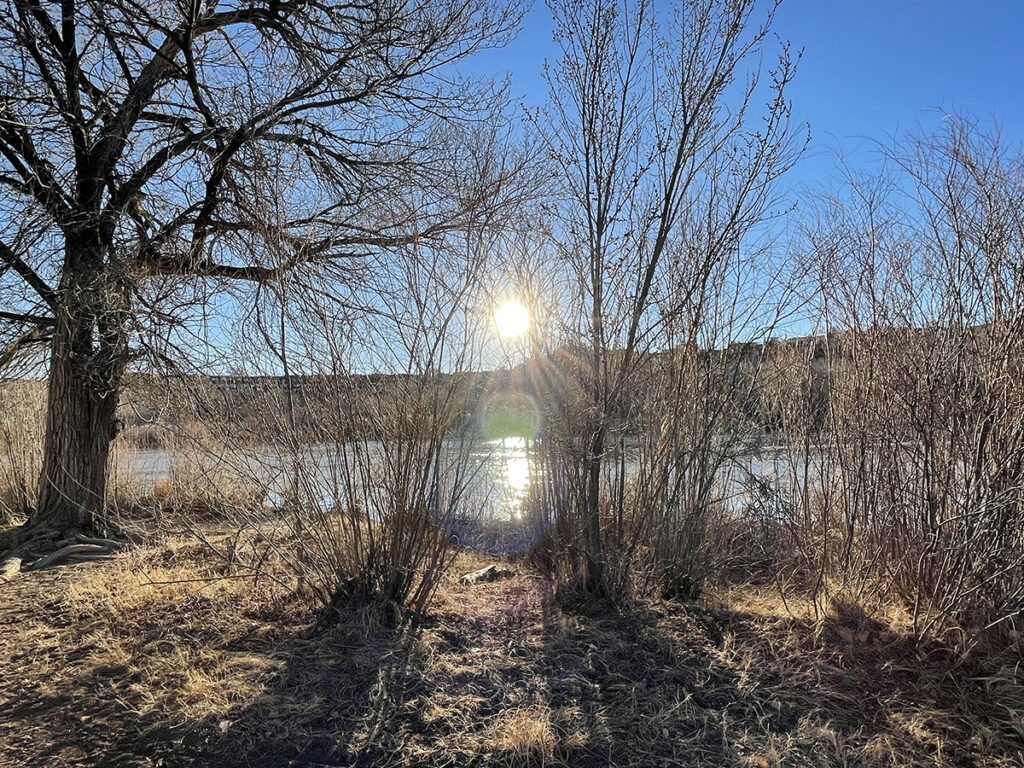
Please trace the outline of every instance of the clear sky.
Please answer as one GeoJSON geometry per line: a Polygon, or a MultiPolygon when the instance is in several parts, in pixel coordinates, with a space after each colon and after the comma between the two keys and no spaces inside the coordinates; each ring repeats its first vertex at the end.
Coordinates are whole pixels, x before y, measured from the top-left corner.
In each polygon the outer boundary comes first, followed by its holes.
{"type": "MultiPolygon", "coordinates": [[[[833,173],[833,151],[840,148],[853,164],[871,158],[873,139],[885,141],[920,126],[934,125],[941,110],[966,112],[985,122],[998,121],[1007,139],[1024,140],[1024,0],[784,0],[775,23],[775,32],[805,53],[791,91],[795,117],[811,124],[812,147],[791,181],[798,183],[826,182],[833,173]]],[[[552,42],[550,12],[541,0],[535,0],[520,37],[506,50],[484,54],[475,64],[483,71],[510,74],[513,92],[526,105],[539,106],[547,95],[541,69],[545,58],[553,62],[558,52],[552,42]]]]}
{"type": "MultiPolygon", "coordinates": [[[[811,123],[812,146],[788,179],[795,192],[806,186],[829,185],[840,179],[834,163],[835,152],[841,149],[848,163],[856,167],[877,157],[876,140],[886,143],[919,127],[934,127],[941,118],[941,110],[965,112],[984,122],[998,121],[1007,140],[1024,141],[1024,0],[784,0],[776,20],[775,33],[805,52],[790,92],[795,120],[811,123]]],[[[552,20],[543,0],[535,0],[521,33],[507,48],[476,55],[466,69],[475,75],[509,77],[514,97],[526,107],[540,107],[548,97],[543,75],[544,60],[554,61],[558,51],[551,38],[552,20]]],[[[798,335],[815,329],[799,325],[784,330],[783,335],[798,335]]],[[[663,5],[672,0],[654,0],[663,5]]]]}

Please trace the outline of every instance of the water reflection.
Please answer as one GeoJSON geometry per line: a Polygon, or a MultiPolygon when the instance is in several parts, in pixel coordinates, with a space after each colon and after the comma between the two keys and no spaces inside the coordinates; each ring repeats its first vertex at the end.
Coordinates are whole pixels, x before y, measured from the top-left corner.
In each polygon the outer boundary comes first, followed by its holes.
{"type": "Polygon", "coordinates": [[[531,472],[528,440],[520,437],[511,437],[489,442],[490,452],[488,461],[502,470],[488,473],[504,499],[502,514],[497,510],[491,510],[492,516],[497,512],[500,516],[510,520],[523,519],[527,493],[531,480],[531,472]]]}
{"type": "MultiPolygon", "coordinates": [[[[322,444],[305,446],[296,460],[269,447],[244,455],[200,457],[167,451],[143,451],[119,456],[113,471],[117,480],[146,493],[163,484],[204,478],[216,484],[218,478],[231,477],[266,488],[265,505],[279,508],[296,484],[296,464],[301,467],[301,492],[307,502],[312,501],[325,510],[345,504],[345,482],[354,482],[360,490],[350,495],[362,498],[364,486],[370,503],[376,498],[374,488],[383,487],[385,473],[358,469],[368,457],[370,467],[385,465],[384,451],[380,444],[371,442],[358,444],[322,444]],[[364,455],[357,460],[356,452],[364,455]]],[[[531,441],[521,436],[482,441],[471,446],[454,441],[444,446],[438,458],[441,498],[451,494],[448,478],[459,478],[467,484],[457,515],[499,521],[522,520],[534,470],[530,457],[531,441]]]]}
{"type": "MultiPolygon", "coordinates": [[[[353,498],[365,505],[371,518],[380,519],[389,500],[384,478],[384,449],[379,443],[305,445],[297,461],[269,448],[244,455],[197,458],[171,452],[148,451],[121,457],[115,469],[120,481],[146,492],[179,474],[211,480],[227,477],[267,488],[265,502],[269,508],[278,508],[297,486],[305,504],[319,505],[321,509],[343,509],[353,498]]],[[[438,457],[437,487],[434,493],[435,516],[442,527],[452,524],[462,531],[491,526],[524,528],[542,524],[528,519],[528,497],[542,470],[532,459],[533,441],[523,437],[505,437],[471,444],[453,441],[444,445],[438,457]],[[464,482],[466,486],[457,493],[454,485],[464,482]]],[[[821,467],[796,465],[784,452],[763,451],[724,465],[717,474],[715,499],[739,515],[751,506],[764,505],[766,496],[761,487],[784,493],[807,484],[809,477],[820,477],[821,467]]],[[[626,457],[626,475],[633,476],[639,469],[633,457],[626,457]]]]}
{"type": "Polygon", "coordinates": [[[526,456],[519,456],[511,454],[506,454],[506,466],[507,486],[512,490],[520,493],[525,491],[528,487],[530,483],[529,461],[526,456]]]}

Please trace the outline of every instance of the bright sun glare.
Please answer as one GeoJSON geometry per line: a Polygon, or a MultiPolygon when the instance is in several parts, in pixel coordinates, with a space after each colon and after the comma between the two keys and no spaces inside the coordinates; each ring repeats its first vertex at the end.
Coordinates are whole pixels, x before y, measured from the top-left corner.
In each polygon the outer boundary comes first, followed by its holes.
{"type": "Polygon", "coordinates": [[[507,337],[519,337],[529,329],[530,319],[528,311],[521,302],[514,300],[503,304],[495,311],[495,324],[500,335],[507,337]]]}

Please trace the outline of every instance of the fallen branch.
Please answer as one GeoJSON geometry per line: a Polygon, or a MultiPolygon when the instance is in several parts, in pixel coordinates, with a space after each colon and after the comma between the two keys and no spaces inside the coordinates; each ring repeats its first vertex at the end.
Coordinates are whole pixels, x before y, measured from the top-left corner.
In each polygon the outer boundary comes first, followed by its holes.
{"type": "Polygon", "coordinates": [[[458,579],[459,583],[470,585],[485,582],[492,582],[501,579],[514,577],[515,573],[511,570],[498,568],[494,565],[490,565],[473,572],[465,574],[458,579]]]}

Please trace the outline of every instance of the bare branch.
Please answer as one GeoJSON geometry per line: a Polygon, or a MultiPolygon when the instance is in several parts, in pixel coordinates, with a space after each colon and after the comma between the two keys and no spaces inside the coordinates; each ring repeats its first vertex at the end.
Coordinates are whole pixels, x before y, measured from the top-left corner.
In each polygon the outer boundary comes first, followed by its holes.
{"type": "Polygon", "coordinates": [[[5,243],[0,240],[0,260],[22,277],[25,282],[34,290],[45,303],[53,309],[57,306],[55,294],[52,288],[24,261],[5,243]]]}

